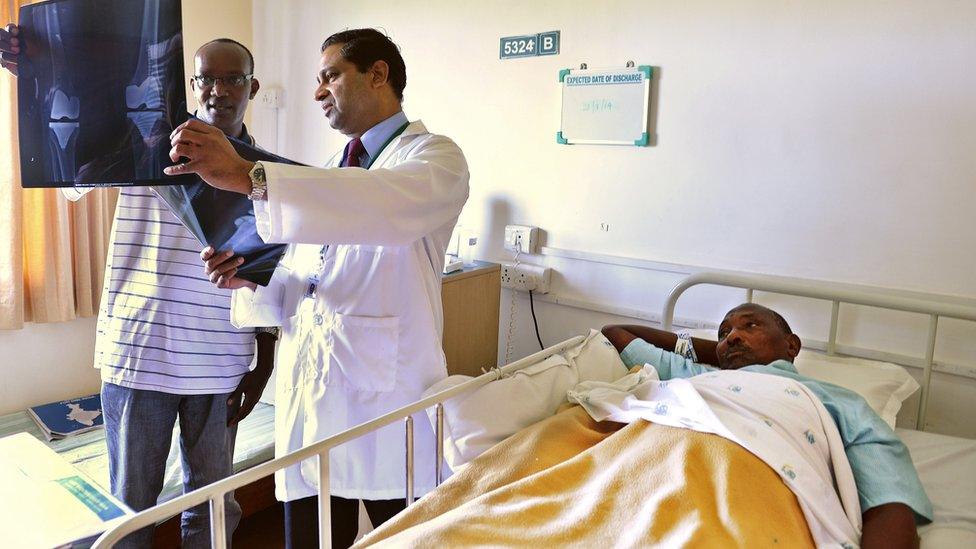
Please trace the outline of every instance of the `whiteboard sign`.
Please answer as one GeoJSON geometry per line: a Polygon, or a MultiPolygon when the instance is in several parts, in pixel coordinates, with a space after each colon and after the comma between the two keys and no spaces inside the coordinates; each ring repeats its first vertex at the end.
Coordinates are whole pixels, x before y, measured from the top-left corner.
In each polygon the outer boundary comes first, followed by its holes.
{"type": "Polygon", "coordinates": [[[647,129],[649,109],[649,98],[652,70],[651,66],[640,66],[635,68],[595,70],[562,70],[559,75],[562,86],[562,104],[561,127],[557,135],[557,142],[564,144],[611,144],[647,146],[650,140],[647,129]]]}

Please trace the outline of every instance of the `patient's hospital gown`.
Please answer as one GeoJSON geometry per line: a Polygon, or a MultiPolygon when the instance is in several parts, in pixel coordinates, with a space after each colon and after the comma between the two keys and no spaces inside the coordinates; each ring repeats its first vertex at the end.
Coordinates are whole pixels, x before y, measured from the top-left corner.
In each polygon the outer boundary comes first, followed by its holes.
{"type": "MultiPolygon", "coordinates": [[[[799,374],[791,361],[778,360],[766,365],[750,365],[739,370],[791,378],[809,388],[821,401],[837,425],[857,486],[861,509],[866,510],[883,504],[896,502],[908,505],[914,511],[917,524],[931,523],[933,515],[932,503],[925,493],[907,449],[891,428],[872,410],[864,399],[852,391],[799,374]]],[[[635,339],[620,354],[627,367],[649,364],[657,370],[661,380],[691,377],[719,369],[693,362],[686,358],[654,346],[641,339],[635,339]]]]}

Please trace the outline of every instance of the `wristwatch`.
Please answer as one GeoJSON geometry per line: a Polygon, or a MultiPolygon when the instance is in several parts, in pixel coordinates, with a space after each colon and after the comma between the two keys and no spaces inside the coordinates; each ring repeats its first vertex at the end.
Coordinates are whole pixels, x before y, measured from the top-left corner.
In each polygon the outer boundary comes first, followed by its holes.
{"type": "Polygon", "coordinates": [[[265,333],[272,335],[276,339],[278,339],[280,335],[280,327],[258,327],[254,330],[256,335],[260,334],[265,333]]]}
{"type": "Polygon", "coordinates": [[[249,175],[252,185],[249,197],[252,201],[265,199],[267,189],[267,183],[265,169],[261,162],[256,162],[250,171],[249,175]]]}

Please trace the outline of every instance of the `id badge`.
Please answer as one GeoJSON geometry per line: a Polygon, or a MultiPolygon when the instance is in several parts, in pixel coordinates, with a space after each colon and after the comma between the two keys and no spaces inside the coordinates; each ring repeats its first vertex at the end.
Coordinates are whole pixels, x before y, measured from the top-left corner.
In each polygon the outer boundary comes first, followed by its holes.
{"type": "Polygon", "coordinates": [[[307,281],[306,289],[304,297],[306,299],[314,298],[320,279],[325,267],[325,256],[328,249],[328,245],[323,245],[319,253],[319,259],[314,273],[308,276],[307,281]]]}
{"type": "Polygon", "coordinates": [[[319,276],[317,275],[312,275],[307,278],[307,282],[306,291],[304,295],[304,299],[314,299],[319,280],[319,276]]]}

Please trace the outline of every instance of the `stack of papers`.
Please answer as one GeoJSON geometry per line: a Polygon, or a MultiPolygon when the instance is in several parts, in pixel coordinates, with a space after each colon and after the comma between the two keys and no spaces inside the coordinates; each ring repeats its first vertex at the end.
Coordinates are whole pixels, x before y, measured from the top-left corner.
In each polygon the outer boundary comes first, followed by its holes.
{"type": "Polygon", "coordinates": [[[0,500],[3,511],[0,515],[0,547],[35,548],[48,548],[90,543],[103,532],[113,527],[133,512],[41,442],[25,432],[0,439],[0,500]]]}
{"type": "Polygon", "coordinates": [[[103,423],[103,417],[101,409],[100,395],[95,395],[46,404],[29,408],[28,413],[42,430],[49,441],[85,432],[102,427],[103,423]]]}

